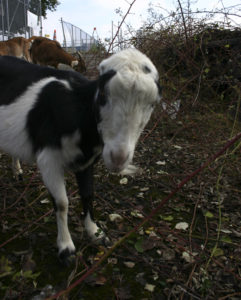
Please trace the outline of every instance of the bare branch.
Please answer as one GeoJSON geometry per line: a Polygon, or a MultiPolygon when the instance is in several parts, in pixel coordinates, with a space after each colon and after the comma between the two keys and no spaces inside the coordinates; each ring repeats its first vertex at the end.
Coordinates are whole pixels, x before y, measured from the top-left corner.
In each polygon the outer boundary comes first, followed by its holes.
{"type": "Polygon", "coordinates": [[[109,53],[112,46],[115,40],[118,35],[121,28],[126,18],[130,12],[130,11],[132,7],[136,1],[137,0],[134,0],[130,5],[127,11],[120,24],[118,27],[118,28],[115,35],[112,40],[109,46],[107,53],[109,53]]]}

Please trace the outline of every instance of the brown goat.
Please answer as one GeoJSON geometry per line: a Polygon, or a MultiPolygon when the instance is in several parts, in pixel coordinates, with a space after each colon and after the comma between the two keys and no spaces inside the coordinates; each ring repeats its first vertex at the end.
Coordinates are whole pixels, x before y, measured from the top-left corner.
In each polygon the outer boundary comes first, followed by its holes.
{"type": "Polygon", "coordinates": [[[10,56],[14,56],[19,58],[23,58],[28,61],[31,62],[30,52],[29,52],[31,44],[31,42],[27,39],[23,37],[15,37],[6,41],[0,41],[0,56],[8,55],[10,56]]]}
{"type": "Polygon", "coordinates": [[[29,39],[32,43],[30,51],[31,58],[33,62],[37,64],[51,66],[59,69],[66,65],[70,68],[74,69],[75,71],[82,72],[86,71],[85,62],[81,56],[77,59],[70,54],[65,51],[61,46],[59,42],[51,40],[47,38],[41,37],[36,37],[34,36],[29,39]]]}

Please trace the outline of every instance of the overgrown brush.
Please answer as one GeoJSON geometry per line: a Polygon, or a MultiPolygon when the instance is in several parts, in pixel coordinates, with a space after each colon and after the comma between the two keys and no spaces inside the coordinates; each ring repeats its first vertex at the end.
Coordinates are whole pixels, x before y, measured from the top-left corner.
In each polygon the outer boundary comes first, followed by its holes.
{"type": "Polygon", "coordinates": [[[174,14],[172,21],[164,25],[160,22],[154,22],[143,27],[132,40],[132,44],[140,50],[149,56],[157,67],[161,76],[161,80],[164,87],[164,99],[171,102],[181,99],[183,107],[189,108],[195,106],[207,109],[207,104],[209,109],[223,111],[229,109],[233,112],[237,107],[238,100],[241,92],[241,87],[240,83],[241,77],[241,29],[237,27],[233,27],[228,24],[221,24],[218,22],[211,23],[201,19],[197,21],[189,18],[187,24],[180,16],[178,20],[174,14]]]}

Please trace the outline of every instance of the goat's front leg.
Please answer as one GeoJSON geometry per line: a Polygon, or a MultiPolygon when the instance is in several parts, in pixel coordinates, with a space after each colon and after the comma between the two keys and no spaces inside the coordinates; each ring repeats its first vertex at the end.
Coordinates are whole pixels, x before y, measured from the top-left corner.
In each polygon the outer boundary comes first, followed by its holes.
{"type": "Polygon", "coordinates": [[[89,237],[90,237],[93,242],[98,243],[104,243],[102,244],[107,245],[111,244],[109,239],[105,234],[100,227],[98,227],[94,220],[93,207],[94,194],[93,189],[93,166],[89,166],[88,168],[83,171],[75,173],[78,185],[83,207],[84,215],[84,222],[85,228],[89,237]]]}
{"type": "Polygon", "coordinates": [[[54,202],[55,211],[56,211],[58,234],[57,239],[57,244],[59,252],[59,257],[62,262],[68,265],[73,261],[74,257],[75,249],[68,227],[68,197],[67,197],[64,179],[64,171],[60,163],[62,163],[55,158],[59,156],[55,154],[49,150],[43,150],[38,157],[37,162],[38,166],[43,178],[45,184],[53,198],[54,202]]]}

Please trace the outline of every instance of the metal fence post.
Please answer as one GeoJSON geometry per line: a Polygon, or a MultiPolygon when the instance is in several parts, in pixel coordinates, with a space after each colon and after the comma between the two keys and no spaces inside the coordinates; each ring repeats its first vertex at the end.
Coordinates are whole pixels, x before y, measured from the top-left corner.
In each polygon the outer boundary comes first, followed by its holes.
{"type": "Polygon", "coordinates": [[[9,34],[10,29],[9,26],[9,13],[8,0],[6,0],[6,16],[7,30],[7,36],[8,40],[10,35],[9,34]]]}
{"type": "Polygon", "coordinates": [[[2,39],[4,42],[4,30],[5,32],[4,25],[4,13],[3,0],[0,0],[1,2],[1,14],[2,28],[2,39]]]}

